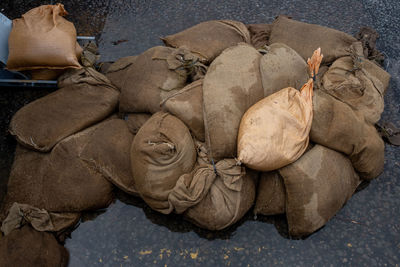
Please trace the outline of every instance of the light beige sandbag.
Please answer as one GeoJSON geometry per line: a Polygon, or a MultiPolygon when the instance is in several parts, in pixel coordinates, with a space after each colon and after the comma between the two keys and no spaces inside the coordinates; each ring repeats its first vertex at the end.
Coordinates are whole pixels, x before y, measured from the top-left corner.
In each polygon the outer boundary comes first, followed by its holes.
{"type": "Polygon", "coordinates": [[[105,74],[108,79],[121,91],[121,89],[123,86],[124,82],[127,78],[126,76],[128,72],[128,68],[134,63],[137,56],[127,56],[129,57],[124,57],[119,59],[110,65],[105,74]]]}
{"type": "Polygon", "coordinates": [[[261,174],[257,188],[257,195],[254,210],[254,214],[269,215],[284,214],[286,211],[286,195],[285,186],[283,180],[278,171],[274,171],[270,172],[264,172],[261,174]]]}
{"type": "Polygon", "coordinates": [[[307,81],[309,78],[307,64],[303,58],[295,51],[286,45],[279,43],[275,43],[266,48],[267,53],[260,59],[260,68],[262,83],[264,90],[264,98],[284,88],[291,87],[299,90],[307,81]]]}
{"type": "Polygon", "coordinates": [[[271,24],[248,24],[250,25],[246,25],[249,31],[251,39],[251,44],[257,49],[261,48],[264,46],[269,44],[269,37],[271,32],[272,26],[271,24]]]}
{"type": "Polygon", "coordinates": [[[390,74],[385,71],[375,63],[364,58],[363,53],[363,49],[361,43],[357,42],[352,47],[358,46],[358,54],[355,50],[352,55],[340,58],[335,61],[323,77],[323,89],[329,94],[351,106],[353,110],[362,115],[367,122],[374,124],[378,122],[384,109],[384,94],[389,84],[390,74]]]}
{"type": "Polygon", "coordinates": [[[259,69],[260,53],[250,45],[242,43],[238,45],[227,49],[212,62],[204,79],[203,88],[204,119],[207,145],[209,149],[209,156],[217,160],[225,158],[232,158],[236,157],[236,151],[237,135],[241,118],[247,109],[259,100],[263,98],[263,90],[261,82],[261,77],[259,69]]]}
{"type": "Polygon", "coordinates": [[[17,71],[47,68],[52,69],[81,68],[76,55],[76,29],[72,23],[63,18],[67,13],[62,4],[56,5],[43,5],[30,10],[26,13],[21,18],[13,20],[13,26],[9,38],[9,55],[6,68],[17,71]]]}
{"type": "Polygon", "coordinates": [[[340,153],[322,146],[316,145],[295,162],[279,170],[280,175],[283,177],[286,191],[286,214],[290,236],[304,236],[312,233],[321,227],[336,214],[353,194],[360,182],[359,178],[354,170],[350,161],[347,157],[340,153]]]}
{"type": "MultiPolygon", "coordinates": [[[[254,203],[255,195],[255,186],[258,174],[254,171],[248,170],[241,166],[238,166],[235,159],[224,159],[215,164],[216,174],[213,165],[204,165],[199,168],[194,178],[196,183],[203,183],[209,186],[208,193],[204,196],[203,194],[201,201],[187,209],[184,215],[187,219],[202,228],[210,230],[221,230],[233,224],[242,218],[254,203]],[[211,184],[210,180],[214,180],[211,184]]],[[[186,190],[192,190],[191,185],[186,190]]],[[[188,199],[183,197],[180,201],[188,199]]]]}
{"type": "Polygon", "coordinates": [[[363,117],[358,115],[346,104],[336,99],[320,90],[316,90],[314,95],[313,102],[313,109],[314,113],[312,125],[310,132],[310,139],[314,142],[320,144],[348,155],[354,167],[359,174],[361,178],[369,180],[377,177],[383,171],[384,161],[384,142],[376,131],[375,127],[365,122],[363,117]]]}
{"type": "Polygon", "coordinates": [[[224,50],[229,47],[234,46],[241,42],[251,43],[249,32],[244,24],[238,21],[226,20],[217,20],[215,21],[209,21],[203,22],[181,32],[161,38],[166,45],[177,48],[180,47],[185,46],[193,53],[201,59],[202,61],[210,63],[224,50]]]}
{"type": "Polygon", "coordinates": [[[131,165],[133,177],[136,187],[144,201],[153,209],[166,214],[172,212],[168,200],[168,196],[175,186],[178,179],[184,174],[191,172],[194,166],[196,159],[196,152],[193,140],[188,129],[183,122],[174,116],[164,112],[158,112],[151,117],[140,129],[135,137],[131,147],[131,165]]]}
{"type": "Polygon", "coordinates": [[[203,113],[203,81],[204,80],[200,79],[186,86],[173,95],[164,100],[162,104],[164,110],[168,112],[177,117],[184,122],[191,131],[196,138],[201,141],[205,142],[205,135],[203,113]]]}
{"type": "Polygon", "coordinates": [[[50,151],[57,143],[66,137],[79,131],[105,118],[113,113],[118,103],[119,92],[109,81],[106,77],[90,68],[85,68],[78,70],[68,71],[61,76],[59,80],[59,85],[60,89],[46,96],[32,102],[20,109],[13,117],[10,124],[10,132],[17,140],[21,144],[32,149],[44,152],[50,151]]]}
{"type": "Polygon", "coordinates": [[[7,218],[2,222],[1,230],[6,236],[14,230],[20,228],[26,224],[30,224],[36,231],[45,231],[56,232],[72,227],[77,224],[80,218],[80,213],[65,213],[49,212],[43,209],[41,209],[25,204],[14,203],[11,207],[8,213],[7,218]]]}
{"type": "Polygon", "coordinates": [[[284,16],[279,16],[272,24],[272,28],[270,38],[270,44],[279,43],[283,43],[290,47],[302,56],[305,60],[312,54],[314,50],[320,47],[324,55],[322,63],[325,64],[329,63],[340,57],[345,56],[350,54],[349,48],[352,43],[357,41],[357,39],[343,32],[333,29],[318,25],[306,23],[290,19],[284,16]]]}
{"type": "Polygon", "coordinates": [[[148,113],[130,113],[124,115],[124,119],[126,123],[128,128],[132,134],[136,135],[139,130],[144,124],[147,120],[151,118],[152,115],[148,113]]]}
{"type": "Polygon", "coordinates": [[[156,46],[139,55],[134,59],[132,64],[128,66],[122,82],[119,108],[121,112],[133,112],[138,113],[145,112],[153,114],[161,110],[160,103],[166,98],[181,89],[185,86],[190,73],[194,74],[203,71],[203,65],[198,62],[198,58],[184,48],[177,49],[168,47],[156,46]]]}

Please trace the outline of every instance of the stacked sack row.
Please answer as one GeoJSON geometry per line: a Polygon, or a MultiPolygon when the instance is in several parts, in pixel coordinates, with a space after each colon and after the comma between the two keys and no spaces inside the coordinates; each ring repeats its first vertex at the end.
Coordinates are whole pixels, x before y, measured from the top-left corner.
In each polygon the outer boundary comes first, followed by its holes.
{"type": "Polygon", "coordinates": [[[165,214],[178,213],[200,227],[212,230],[224,229],[238,221],[255,204],[255,213],[267,215],[286,213],[291,236],[308,235],[323,226],[348,200],[362,180],[372,180],[383,171],[384,144],[373,125],[378,121],[383,110],[383,97],[391,76],[370,59],[379,54],[368,45],[342,32],[316,25],[307,24],[281,16],[270,25],[247,25],[234,21],[208,21],[163,39],[166,46],[153,47],[139,55],[119,59],[105,71],[105,76],[89,67],[65,72],[58,80],[59,90],[25,106],[14,115],[9,129],[19,142],[10,176],[7,194],[0,213],[1,229],[6,236],[0,243],[0,254],[4,252],[6,241],[33,229],[21,226],[28,223],[38,231],[59,232],[76,224],[82,211],[94,210],[107,207],[113,201],[113,185],[134,196],[139,196],[153,209],[165,214]],[[319,70],[314,56],[307,64],[306,60],[319,46],[324,54],[319,70]],[[275,153],[280,155],[271,161],[270,155],[275,153]]]}

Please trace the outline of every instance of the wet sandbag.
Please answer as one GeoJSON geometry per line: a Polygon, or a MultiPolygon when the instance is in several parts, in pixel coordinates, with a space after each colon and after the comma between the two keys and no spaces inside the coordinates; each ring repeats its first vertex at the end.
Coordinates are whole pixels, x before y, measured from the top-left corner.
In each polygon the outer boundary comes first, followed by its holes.
{"type": "Polygon", "coordinates": [[[264,90],[264,96],[266,97],[284,88],[291,87],[298,90],[306,83],[309,78],[307,64],[303,58],[295,51],[286,45],[279,43],[275,43],[266,48],[267,52],[260,60],[260,68],[262,83],[264,90]]]}
{"type": "Polygon", "coordinates": [[[103,119],[112,113],[115,109],[118,103],[118,97],[119,93],[106,77],[90,68],[80,69],[81,70],[68,71],[60,77],[59,83],[60,89],[21,108],[13,117],[10,124],[10,132],[17,140],[20,144],[38,151],[46,152],[50,150],[60,141],[66,137],[79,131],[103,119]]]}
{"type": "Polygon", "coordinates": [[[196,138],[201,141],[205,142],[205,135],[203,113],[203,79],[194,82],[186,86],[173,95],[167,98],[162,104],[164,110],[170,113],[178,118],[184,122],[191,131],[196,138]]]}
{"type": "Polygon", "coordinates": [[[250,45],[242,43],[238,45],[227,49],[212,62],[204,79],[203,88],[204,123],[205,123],[206,141],[209,148],[209,156],[216,160],[226,158],[232,158],[236,157],[236,149],[237,137],[240,121],[247,109],[261,99],[264,95],[261,80],[259,65],[261,54],[250,45]]]}
{"type": "Polygon", "coordinates": [[[248,24],[250,25],[246,25],[249,31],[251,39],[251,44],[257,49],[261,48],[264,46],[269,44],[269,37],[271,32],[272,26],[271,24],[248,24]]]}
{"type": "Polygon", "coordinates": [[[94,170],[102,174],[109,181],[122,190],[129,194],[138,195],[135,185],[131,170],[130,155],[130,149],[134,136],[130,131],[125,121],[120,119],[110,119],[100,124],[93,132],[90,138],[79,156],[81,160],[90,166],[94,170]]]}
{"type": "Polygon", "coordinates": [[[361,178],[369,180],[377,177],[383,171],[384,161],[384,143],[374,127],[364,121],[364,118],[359,116],[346,104],[336,99],[320,90],[316,90],[314,95],[313,102],[313,111],[314,113],[312,125],[310,132],[310,139],[316,143],[341,152],[348,155],[354,167],[359,174],[361,178]]]}
{"type": "Polygon", "coordinates": [[[273,171],[271,172],[264,172],[261,174],[257,188],[257,195],[254,210],[254,214],[268,215],[272,215],[283,214],[286,212],[286,193],[285,186],[283,180],[278,171],[273,171]]]}
{"type": "Polygon", "coordinates": [[[323,77],[323,87],[324,91],[352,107],[352,109],[363,116],[367,122],[374,124],[379,121],[384,108],[384,94],[389,84],[390,74],[388,73],[375,63],[364,58],[361,43],[356,43],[358,46],[359,53],[355,52],[350,56],[340,58],[335,61],[323,77]]]}
{"type": "Polygon", "coordinates": [[[123,86],[124,82],[127,78],[126,74],[127,75],[129,67],[134,63],[137,56],[127,56],[129,57],[124,57],[119,59],[110,65],[105,73],[106,76],[120,91],[123,86]]]}
{"type": "Polygon", "coordinates": [[[39,232],[27,225],[19,229],[13,231],[8,235],[0,239],[0,267],[21,266],[28,266],[37,267],[50,266],[67,267],[69,259],[69,254],[66,248],[59,244],[53,234],[45,232],[39,232]]]}
{"type": "Polygon", "coordinates": [[[7,235],[14,230],[22,227],[26,224],[30,225],[37,231],[45,231],[56,232],[72,227],[77,224],[81,216],[81,213],[65,213],[49,212],[43,209],[40,209],[26,204],[14,203],[11,207],[8,214],[6,219],[2,222],[1,231],[6,235],[7,235]]]}
{"type": "Polygon", "coordinates": [[[9,55],[7,63],[7,68],[11,70],[22,71],[20,70],[39,69],[43,68],[52,69],[81,68],[76,55],[76,29],[72,23],[63,18],[67,13],[62,4],[56,5],[43,5],[33,9],[24,14],[21,18],[13,20],[13,26],[9,38],[9,55]]]}
{"type": "Polygon", "coordinates": [[[196,159],[196,152],[193,140],[188,129],[183,122],[174,116],[164,112],[158,112],[151,117],[140,129],[135,137],[131,147],[131,164],[132,172],[137,189],[145,202],[153,209],[166,214],[172,212],[169,206],[168,199],[168,195],[175,185],[181,175],[191,172],[194,166],[196,159]]]}
{"type": "Polygon", "coordinates": [[[211,164],[200,167],[196,174],[198,182],[202,181],[201,177],[207,181],[214,179],[207,193],[199,203],[189,208],[184,214],[185,218],[202,228],[210,230],[221,230],[233,224],[242,218],[254,203],[255,195],[255,187],[258,174],[257,173],[242,166],[238,166],[235,159],[223,159],[215,164],[216,172],[211,164]]]}
{"type": "Polygon", "coordinates": [[[184,48],[176,49],[168,47],[156,46],[137,56],[133,63],[127,67],[121,89],[120,103],[119,108],[121,112],[133,112],[138,113],[145,112],[153,114],[161,110],[160,103],[166,98],[184,87],[188,78],[189,73],[197,72],[199,65],[198,58],[184,48]]]}
{"type": "Polygon", "coordinates": [[[238,21],[224,20],[216,20],[214,21],[209,21],[203,22],[176,34],[167,36],[161,39],[168,46],[174,47],[176,48],[184,46],[186,47],[203,61],[210,63],[223,51],[227,48],[236,45],[241,42],[251,43],[249,32],[244,24],[238,21]]]}
{"type": "Polygon", "coordinates": [[[286,214],[290,236],[304,236],[312,233],[321,227],[336,214],[353,194],[360,182],[358,175],[355,172],[349,159],[340,153],[322,146],[317,145],[308,151],[297,161],[279,170],[280,175],[283,177],[286,191],[286,214]]]}
{"type": "Polygon", "coordinates": [[[283,43],[295,50],[305,60],[312,54],[314,50],[320,47],[324,55],[322,63],[325,64],[329,63],[340,57],[351,54],[348,50],[351,44],[357,41],[355,38],[343,32],[333,29],[318,25],[306,23],[290,19],[284,16],[279,16],[272,24],[272,28],[270,38],[270,44],[279,43],[283,43]]]}
{"type": "Polygon", "coordinates": [[[152,115],[148,113],[130,113],[124,115],[124,119],[126,123],[128,128],[132,134],[136,135],[139,130],[144,124],[146,121],[150,119],[152,115]]]}

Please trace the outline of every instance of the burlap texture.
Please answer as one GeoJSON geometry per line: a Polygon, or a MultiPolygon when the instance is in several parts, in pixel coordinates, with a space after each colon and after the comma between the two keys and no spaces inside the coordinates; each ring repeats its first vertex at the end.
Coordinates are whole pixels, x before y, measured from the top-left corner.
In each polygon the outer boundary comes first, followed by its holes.
{"type": "Polygon", "coordinates": [[[284,214],[286,211],[286,195],[285,186],[283,180],[278,171],[273,171],[271,172],[264,172],[261,174],[257,188],[257,194],[256,201],[254,209],[254,214],[269,215],[284,214]]]}
{"type": "Polygon", "coordinates": [[[110,65],[105,74],[106,76],[120,91],[124,84],[124,82],[127,78],[126,76],[128,72],[129,67],[134,63],[137,56],[127,56],[129,57],[124,57],[119,59],[110,65]]]}
{"type": "Polygon", "coordinates": [[[148,113],[130,113],[124,115],[124,119],[126,123],[128,128],[133,135],[136,135],[139,130],[144,124],[147,120],[151,118],[152,115],[148,113]]]}
{"type": "Polygon", "coordinates": [[[251,40],[251,44],[257,49],[261,48],[264,46],[269,44],[269,39],[272,27],[272,25],[270,24],[248,24],[250,25],[246,25],[248,30],[249,30],[251,40]]]}

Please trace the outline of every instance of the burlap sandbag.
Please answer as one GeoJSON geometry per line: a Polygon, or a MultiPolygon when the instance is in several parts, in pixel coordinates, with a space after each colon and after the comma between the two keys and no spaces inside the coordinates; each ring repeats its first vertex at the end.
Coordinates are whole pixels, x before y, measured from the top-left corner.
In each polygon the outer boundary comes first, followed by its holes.
{"type": "MultiPolygon", "coordinates": [[[[196,182],[201,182],[210,185],[210,180],[214,180],[209,188],[208,193],[203,197],[199,203],[189,208],[184,214],[187,219],[200,227],[210,230],[221,230],[233,224],[242,218],[254,203],[255,195],[255,187],[258,174],[254,171],[248,170],[241,166],[238,166],[235,159],[224,159],[215,164],[216,174],[213,165],[210,164],[200,167],[195,175],[196,182]]],[[[182,199],[187,201],[187,198],[182,199]]]]}
{"type": "Polygon", "coordinates": [[[203,113],[203,79],[194,82],[186,86],[173,95],[167,98],[162,104],[164,110],[168,112],[177,117],[184,122],[191,131],[196,138],[201,141],[205,142],[205,135],[203,113]]]}
{"type": "Polygon", "coordinates": [[[373,126],[365,122],[363,117],[358,116],[348,105],[336,99],[320,90],[316,90],[314,95],[313,102],[313,113],[314,113],[312,125],[310,132],[310,139],[314,142],[335,150],[339,151],[349,156],[357,172],[359,172],[361,178],[369,180],[375,178],[383,171],[384,161],[384,143],[373,126]]]}
{"type": "Polygon", "coordinates": [[[348,104],[357,113],[364,117],[367,122],[374,124],[379,121],[384,108],[384,94],[389,84],[390,74],[385,71],[381,67],[369,60],[364,58],[361,43],[356,43],[351,47],[359,47],[354,50],[352,55],[340,58],[335,61],[323,77],[323,88],[327,93],[348,104]],[[358,54],[355,50],[358,49],[358,54]]]}
{"type": "Polygon", "coordinates": [[[106,77],[90,68],[86,68],[65,73],[60,78],[59,83],[60,89],[23,107],[14,115],[10,124],[10,133],[15,136],[19,143],[25,146],[36,150],[45,152],[51,150],[54,145],[64,138],[79,131],[103,119],[112,113],[117,106],[119,93],[106,77]]]}
{"type": "Polygon", "coordinates": [[[138,196],[131,170],[130,157],[130,149],[134,136],[129,130],[124,120],[116,119],[110,119],[100,124],[91,135],[90,139],[78,157],[93,169],[100,173],[108,180],[119,188],[127,193],[138,196]]]}
{"type": "Polygon", "coordinates": [[[9,55],[7,63],[7,68],[11,70],[21,71],[22,70],[47,68],[50,69],[81,68],[76,55],[76,31],[74,25],[62,17],[68,14],[61,3],[56,5],[44,5],[33,9],[24,14],[21,18],[13,20],[13,26],[9,38],[9,55]]]}
{"type": "Polygon", "coordinates": [[[282,214],[286,212],[286,195],[285,186],[283,180],[278,171],[273,171],[271,172],[264,172],[261,174],[257,188],[257,194],[256,201],[254,209],[254,214],[271,215],[282,214]]]}
{"type": "Polygon", "coordinates": [[[232,158],[236,157],[236,147],[237,135],[241,118],[247,109],[262,98],[264,94],[262,86],[259,65],[261,54],[250,45],[242,43],[227,49],[212,62],[204,79],[203,88],[204,119],[206,135],[206,141],[209,148],[209,156],[216,160],[226,158],[232,158]]]}
{"type": "Polygon", "coordinates": [[[19,229],[13,231],[8,235],[0,239],[0,267],[25,266],[39,267],[48,266],[52,266],[63,267],[68,265],[69,258],[69,254],[66,248],[59,244],[53,234],[44,232],[39,232],[27,225],[19,229]]]}
{"type": "Polygon", "coordinates": [[[130,114],[126,114],[123,116],[128,128],[133,135],[136,135],[139,130],[144,124],[146,121],[150,119],[152,115],[148,113],[128,113],[130,114]]]}
{"type": "Polygon", "coordinates": [[[302,156],[299,160],[279,170],[280,175],[283,177],[286,191],[286,214],[290,236],[302,236],[310,234],[320,228],[340,210],[345,203],[352,195],[360,182],[358,175],[355,172],[349,159],[340,153],[322,146],[316,145],[302,156]]]}
{"type": "Polygon", "coordinates": [[[124,57],[119,59],[112,64],[110,65],[105,74],[108,79],[109,79],[120,91],[123,86],[124,82],[127,78],[126,75],[130,66],[134,63],[137,56],[127,56],[129,57],[124,57]]]}
{"type": "Polygon", "coordinates": [[[237,21],[225,20],[218,20],[216,21],[209,21],[203,22],[181,32],[161,38],[166,45],[177,48],[180,47],[185,46],[193,53],[201,59],[202,61],[210,63],[223,51],[227,48],[236,45],[241,42],[251,43],[249,31],[243,23],[237,21]]]}
{"type": "Polygon", "coordinates": [[[27,224],[31,225],[36,231],[45,231],[56,232],[72,227],[77,224],[80,218],[81,213],[65,213],[49,212],[43,209],[41,209],[25,204],[14,203],[11,207],[8,213],[7,218],[2,222],[1,230],[6,236],[14,230],[18,229],[27,224]]]}
{"type": "Polygon", "coordinates": [[[8,184],[8,190],[5,199],[2,211],[2,216],[6,213],[14,202],[28,204],[48,211],[61,212],[77,212],[87,210],[94,210],[107,207],[113,199],[112,184],[105,179],[103,175],[80,158],[82,152],[86,145],[90,142],[92,134],[98,126],[97,125],[88,129],[66,138],[55,146],[50,153],[46,154],[33,151],[26,149],[21,146],[17,147],[16,153],[8,184]]]}
{"type": "Polygon", "coordinates": [[[248,30],[249,30],[251,40],[251,44],[257,49],[269,44],[269,37],[271,32],[272,26],[271,24],[248,24],[250,25],[246,25],[248,30]]]}
{"type": "Polygon", "coordinates": [[[133,177],[138,191],[146,203],[153,209],[166,214],[171,212],[168,200],[168,195],[175,185],[181,175],[191,172],[194,166],[196,159],[196,152],[193,140],[188,129],[183,122],[174,116],[164,112],[158,112],[151,117],[140,129],[135,137],[131,147],[131,165],[133,177]]]}
{"type": "Polygon", "coordinates": [[[290,19],[284,16],[279,16],[273,23],[270,38],[270,44],[279,43],[284,43],[293,49],[302,56],[305,60],[312,54],[314,50],[320,47],[324,55],[322,63],[329,63],[340,57],[349,55],[348,49],[352,43],[357,41],[355,38],[343,32],[333,29],[318,25],[306,23],[290,19]]]}
{"type": "Polygon", "coordinates": [[[266,97],[284,88],[291,87],[299,90],[307,81],[309,77],[307,64],[301,56],[295,51],[286,45],[280,43],[276,43],[266,48],[268,52],[260,59],[260,68],[262,83],[264,90],[264,96],[266,97]]]}
{"type": "Polygon", "coordinates": [[[119,107],[121,112],[143,112],[154,113],[161,110],[160,103],[167,97],[173,94],[185,86],[189,73],[195,73],[198,69],[199,65],[198,58],[191,53],[186,49],[182,48],[176,49],[168,47],[157,46],[150,49],[139,55],[134,59],[132,64],[127,67],[123,82],[121,89],[120,103],[119,107]]]}

